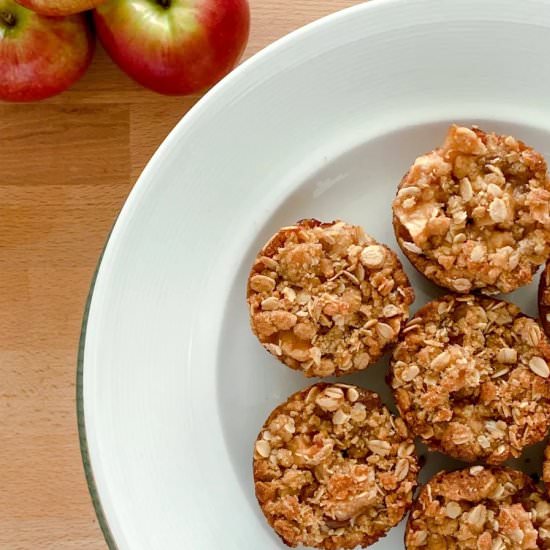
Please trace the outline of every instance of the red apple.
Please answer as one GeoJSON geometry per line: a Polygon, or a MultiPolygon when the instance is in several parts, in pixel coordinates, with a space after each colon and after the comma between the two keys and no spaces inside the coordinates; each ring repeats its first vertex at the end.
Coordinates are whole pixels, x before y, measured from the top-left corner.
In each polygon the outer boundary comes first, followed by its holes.
{"type": "Polygon", "coordinates": [[[62,18],[41,16],[9,0],[0,0],[0,100],[13,101],[30,101],[43,99],[64,91],[83,75],[92,58],[94,46],[93,38],[84,15],[75,15],[62,18]]]}
{"type": "Polygon", "coordinates": [[[243,52],[248,37],[250,16],[247,0],[108,0],[94,11],[94,18],[98,35],[105,48],[115,62],[129,75],[139,83],[157,92],[172,95],[185,95],[202,91],[216,83],[232,69],[243,52]]]}
{"type": "Polygon", "coordinates": [[[70,15],[93,9],[102,3],[105,0],[17,0],[18,3],[25,7],[42,15],[55,16],[63,16],[70,15]]]}

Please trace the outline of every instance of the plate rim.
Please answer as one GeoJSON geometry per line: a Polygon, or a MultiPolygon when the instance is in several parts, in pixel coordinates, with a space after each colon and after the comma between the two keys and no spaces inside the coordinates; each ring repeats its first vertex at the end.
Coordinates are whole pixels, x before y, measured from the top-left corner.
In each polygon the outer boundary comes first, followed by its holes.
{"type": "MultiPolygon", "coordinates": [[[[128,224],[133,208],[139,204],[141,195],[153,182],[149,175],[156,163],[169,151],[183,127],[193,124],[212,99],[235,80],[268,57],[275,51],[284,46],[342,18],[348,17],[355,12],[365,11],[399,5],[405,0],[368,0],[335,12],[315,20],[281,37],[246,60],[206,93],[188,112],[184,114],[154,152],[130,191],[107,236],[90,283],[90,287],[84,308],[78,347],[76,378],[76,408],[79,443],[81,456],[88,488],[97,519],[107,545],[110,550],[117,550],[119,547],[112,530],[104,508],[95,478],[88,441],[89,437],[86,428],[86,421],[84,395],[84,377],[86,340],[96,286],[101,277],[106,275],[104,259],[106,253],[115,243],[119,234],[128,224]]],[[[550,0],[533,0],[547,5],[550,0]]]]}
{"type": "Polygon", "coordinates": [[[118,546],[116,543],[103,508],[94,475],[89,450],[85,424],[84,401],[84,353],[88,321],[91,302],[95,285],[104,253],[110,239],[111,231],[107,237],[93,274],[84,308],[78,347],[76,381],[76,401],[77,423],[80,453],[88,490],[97,520],[105,541],[109,550],[117,550],[118,546]]]}
{"type": "Polygon", "coordinates": [[[381,5],[398,4],[404,0],[365,0],[357,4],[334,12],[314,20],[286,34],[269,44],[241,63],[225,77],[203,95],[197,103],[187,112],[180,119],[160,144],[146,164],[129,193],[116,217],[106,238],[98,259],[91,281],[83,312],[78,348],[76,375],[76,403],[77,423],[80,453],[88,490],[99,526],[109,550],[117,550],[118,546],[108,521],[101,499],[95,477],[89,449],[84,402],[84,362],[87,331],[94,291],[100,274],[105,253],[112,242],[113,236],[126,216],[141,189],[151,167],[156,161],[170,146],[181,126],[193,120],[200,112],[212,95],[219,93],[222,88],[253,66],[276,49],[306,33],[314,32],[316,27],[323,26],[340,17],[345,17],[351,12],[376,8],[381,5]]]}

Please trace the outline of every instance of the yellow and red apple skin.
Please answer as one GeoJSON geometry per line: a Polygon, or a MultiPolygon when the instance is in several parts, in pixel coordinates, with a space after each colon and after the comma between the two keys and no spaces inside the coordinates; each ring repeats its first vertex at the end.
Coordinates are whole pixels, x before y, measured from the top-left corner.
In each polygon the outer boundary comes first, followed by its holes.
{"type": "Polygon", "coordinates": [[[67,89],[84,74],[93,56],[95,42],[85,16],[81,14],[60,18],[47,17],[39,15],[10,0],[0,0],[0,100],[20,102],[40,100],[53,96],[67,89]]]}
{"type": "Polygon", "coordinates": [[[186,95],[204,91],[226,75],[237,63],[247,43],[250,21],[249,7],[247,0],[108,0],[94,11],[94,20],[98,37],[113,60],[131,77],[142,85],[162,94],[173,95],[186,95]]]}

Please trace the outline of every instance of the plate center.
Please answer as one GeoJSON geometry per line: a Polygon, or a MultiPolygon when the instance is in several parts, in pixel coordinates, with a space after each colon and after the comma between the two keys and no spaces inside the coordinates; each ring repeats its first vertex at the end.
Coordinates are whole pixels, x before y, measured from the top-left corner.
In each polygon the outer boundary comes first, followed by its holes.
{"type": "MultiPolygon", "coordinates": [[[[413,313],[426,302],[444,293],[421,276],[401,253],[394,237],[391,220],[391,203],[400,180],[415,158],[441,144],[450,122],[478,125],[485,130],[513,135],[542,152],[546,158],[550,158],[550,131],[500,120],[470,120],[446,120],[415,126],[409,126],[381,135],[324,158],[311,169],[306,177],[297,178],[290,194],[278,205],[264,205],[258,210],[271,212],[249,248],[244,252],[230,291],[221,330],[218,358],[218,397],[226,444],[234,469],[254,511],[260,517],[254,494],[251,468],[253,443],[263,423],[273,408],[297,390],[315,382],[284,366],[264,350],[250,330],[245,297],[247,277],[255,255],[271,235],[280,228],[305,218],[316,218],[322,221],[341,219],[361,226],[372,236],[397,252],[415,290],[416,300],[412,308],[413,313]]],[[[384,379],[388,363],[387,356],[364,372],[340,378],[378,392],[389,406],[395,410],[393,399],[384,379]]],[[[536,279],[535,283],[509,296],[527,313],[536,316],[536,279]]],[[[460,463],[431,453],[421,476],[425,479],[441,469],[455,467],[460,463]]],[[[533,456],[541,452],[540,445],[522,459],[523,470],[533,474],[533,456]]],[[[390,532],[391,540],[401,545],[403,531],[396,529],[390,532]]]]}

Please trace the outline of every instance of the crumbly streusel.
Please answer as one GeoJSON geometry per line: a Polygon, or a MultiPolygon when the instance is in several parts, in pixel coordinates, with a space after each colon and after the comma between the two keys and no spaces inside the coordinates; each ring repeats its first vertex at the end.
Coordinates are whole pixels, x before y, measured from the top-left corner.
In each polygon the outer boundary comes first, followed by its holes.
{"type": "Polygon", "coordinates": [[[466,293],[478,289],[487,294],[512,291],[530,282],[538,267],[544,263],[550,254],[550,182],[545,161],[541,155],[513,137],[486,133],[477,128],[452,126],[442,147],[418,158],[400,183],[397,195],[393,202],[394,226],[398,243],[415,267],[436,284],[460,293],[466,293]]]}
{"type": "Polygon", "coordinates": [[[393,416],[381,402],[377,394],[355,386],[320,383],[295,394],[271,413],[256,441],[254,453],[254,475],[256,496],[269,523],[288,546],[304,545],[328,550],[349,549],[372,544],[400,521],[411,504],[418,471],[418,465],[413,440],[402,420],[393,416]]]}
{"type": "Polygon", "coordinates": [[[550,261],[546,266],[541,276],[539,284],[538,297],[539,314],[541,323],[544,329],[546,334],[550,336],[550,261]]]}
{"type": "Polygon", "coordinates": [[[544,458],[542,468],[542,481],[544,482],[548,496],[550,496],[550,441],[546,447],[544,453],[544,458]]]}
{"type": "Polygon", "coordinates": [[[422,438],[429,447],[465,461],[484,460],[490,464],[499,464],[510,458],[519,456],[523,448],[544,439],[550,424],[550,343],[536,321],[522,314],[517,306],[500,300],[469,295],[450,295],[425,305],[406,326],[391,359],[390,381],[400,412],[411,430],[422,438]]]}
{"type": "Polygon", "coordinates": [[[491,550],[513,550],[550,549],[550,505],[528,476],[511,468],[474,466],[470,468],[453,472],[440,472],[423,487],[413,506],[407,525],[405,539],[406,549],[491,550]]]}
{"type": "Polygon", "coordinates": [[[252,328],[265,348],[291,368],[302,371],[306,376],[340,375],[364,369],[376,361],[397,337],[409,314],[409,305],[414,301],[414,293],[395,253],[369,236],[359,227],[340,222],[322,223],[315,220],[303,220],[294,226],[281,229],[265,246],[257,256],[249,278],[247,294],[252,328]]]}

